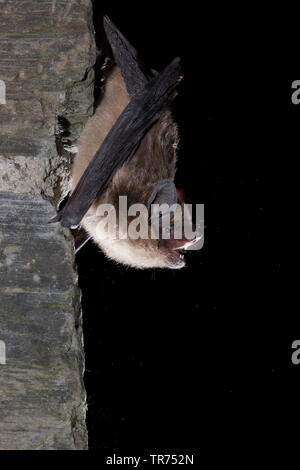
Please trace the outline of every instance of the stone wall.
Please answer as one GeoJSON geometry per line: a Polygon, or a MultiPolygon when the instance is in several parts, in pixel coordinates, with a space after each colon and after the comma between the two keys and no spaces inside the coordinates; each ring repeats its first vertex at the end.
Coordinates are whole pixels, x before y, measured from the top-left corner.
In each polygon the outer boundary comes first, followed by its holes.
{"type": "Polygon", "coordinates": [[[68,192],[70,165],[75,152],[76,141],[86,120],[93,113],[93,86],[95,54],[91,0],[0,0],[0,249],[0,338],[2,354],[0,358],[0,449],[84,449],[88,446],[85,424],[85,394],[82,377],[84,363],[81,324],[80,296],[74,264],[73,241],[70,233],[58,224],[47,224],[48,220],[55,214],[55,208],[68,192]]]}

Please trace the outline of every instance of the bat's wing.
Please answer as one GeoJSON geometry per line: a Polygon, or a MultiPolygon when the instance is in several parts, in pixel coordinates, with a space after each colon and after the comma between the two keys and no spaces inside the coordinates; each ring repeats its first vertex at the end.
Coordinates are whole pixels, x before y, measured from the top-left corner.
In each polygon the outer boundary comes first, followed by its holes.
{"type": "Polygon", "coordinates": [[[160,73],[134,94],[131,100],[120,116],[111,130],[108,134],[84,173],[68,201],[58,215],[51,222],[61,221],[62,225],[71,228],[77,227],[99,193],[107,187],[116,172],[133,154],[136,148],[145,134],[176,94],[175,89],[182,77],[180,59],[176,58],[160,73]]]}
{"type": "Polygon", "coordinates": [[[106,15],[104,17],[104,28],[109,42],[112,49],[115,61],[120,68],[128,93],[131,96],[144,87],[148,81],[148,79],[141,69],[137,57],[137,52],[134,48],[106,15]]]}

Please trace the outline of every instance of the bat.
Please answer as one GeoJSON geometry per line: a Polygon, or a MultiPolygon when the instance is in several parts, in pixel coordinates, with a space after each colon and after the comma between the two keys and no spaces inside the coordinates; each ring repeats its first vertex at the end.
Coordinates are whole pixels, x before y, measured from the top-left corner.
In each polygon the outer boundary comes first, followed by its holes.
{"type": "Polygon", "coordinates": [[[179,139],[178,131],[170,110],[170,104],[177,94],[176,88],[183,77],[179,58],[175,58],[161,73],[152,70],[146,73],[140,65],[136,51],[106,15],[104,21],[104,28],[113,56],[113,65],[109,68],[103,89],[102,96],[93,116],[88,120],[79,141],[78,152],[72,167],[72,193],[64,207],[52,221],[60,221],[62,225],[73,229],[81,226],[87,234],[87,239],[80,244],[80,249],[90,237],[101,249],[107,257],[119,263],[139,269],[148,268],[182,268],[185,264],[183,252],[200,238],[198,237],[175,236],[176,221],[182,223],[182,213],[180,209],[183,204],[178,198],[174,180],[176,170],[177,148],[179,139]],[[141,203],[146,209],[140,217],[146,236],[137,238],[130,235],[129,227],[135,218],[131,215],[121,218],[120,203],[120,196],[125,197],[128,207],[141,203]],[[159,213],[153,211],[154,206],[162,204],[176,209],[159,213]],[[117,214],[114,223],[109,226],[105,222],[108,214],[117,214]],[[170,223],[166,230],[163,221],[167,213],[170,223]],[[153,236],[152,222],[156,222],[156,235],[153,236]],[[104,216],[103,207],[108,208],[104,216]]]}

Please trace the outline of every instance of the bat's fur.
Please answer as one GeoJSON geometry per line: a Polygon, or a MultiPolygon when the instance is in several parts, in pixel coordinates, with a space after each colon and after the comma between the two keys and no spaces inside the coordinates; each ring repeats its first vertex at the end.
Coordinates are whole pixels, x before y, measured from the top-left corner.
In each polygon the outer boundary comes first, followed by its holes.
{"type": "MultiPolygon", "coordinates": [[[[82,220],[82,225],[109,258],[126,265],[138,268],[162,267],[173,268],[181,268],[185,263],[171,247],[165,239],[162,244],[158,240],[146,239],[148,240],[115,239],[109,238],[105,240],[100,239],[96,229],[100,219],[96,212],[99,204],[109,203],[118,209],[119,196],[127,195],[129,208],[131,204],[139,203],[146,204],[149,197],[160,180],[167,178],[173,180],[175,175],[176,167],[176,150],[178,143],[178,132],[169,110],[165,110],[159,119],[145,135],[131,160],[123,165],[116,173],[107,189],[101,194],[86,214],[82,220]]],[[[74,190],[80,178],[106,136],[130,100],[123,78],[118,67],[114,66],[107,79],[102,97],[93,117],[89,119],[82,134],[79,144],[78,154],[73,165],[72,178],[72,189],[74,190]]],[[[122,233],[128,227],[118,227],[122,233]]]]}

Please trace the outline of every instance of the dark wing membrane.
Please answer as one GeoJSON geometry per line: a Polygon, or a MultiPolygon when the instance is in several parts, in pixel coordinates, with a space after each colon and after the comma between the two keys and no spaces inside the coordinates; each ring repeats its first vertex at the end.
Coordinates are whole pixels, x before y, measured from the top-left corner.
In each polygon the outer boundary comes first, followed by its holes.
{"type": "Polygon", "coordinates": [[[137,146],[147,131],[156,120],[175,95],[175,89],[182,77],[180,59],[176,58],[157,76],[147,83],[145,87],[134,95],[129,103],[118,119],[85,171],[70,198],[62,210],[52,222],[60,220],[62,225],[70,228],[77,227],[99,193],[107,187],[116,172],[133,154],[137,146]]]}
{"type": "Polygon", "coordinates": [[[104,28],[109,42],[111,46],[116,64],[119,66],[129,95],[131,96],[144,87],[148,80],[140,67],[137,58],[137,53],[133,46],[128,41],[107,16],[104,16],[104,28]]]}

